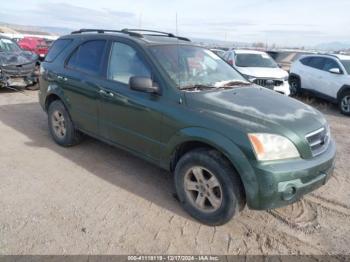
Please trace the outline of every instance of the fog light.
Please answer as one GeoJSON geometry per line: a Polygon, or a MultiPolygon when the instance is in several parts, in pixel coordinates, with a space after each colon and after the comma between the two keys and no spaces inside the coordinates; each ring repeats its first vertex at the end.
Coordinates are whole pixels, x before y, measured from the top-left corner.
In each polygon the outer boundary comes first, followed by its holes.
{"type": "Polygon", "coordinates": [[[284,190],[283,195],[283,200],[290,200],[295,196],[296,192],[296,188],[293,186],[286,186],[288,187],[284,190]]]}

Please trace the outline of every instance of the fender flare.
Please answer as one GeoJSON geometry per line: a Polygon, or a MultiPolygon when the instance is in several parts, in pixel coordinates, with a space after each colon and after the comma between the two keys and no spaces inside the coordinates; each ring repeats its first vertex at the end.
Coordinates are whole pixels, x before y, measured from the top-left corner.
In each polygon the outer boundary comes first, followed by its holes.
{"type": "Polygon", "coordinates": [[[253,168],[243,152],[240,149],[234,142],[225,136],[217,132],[207,129],[199,127],[190,127],[178,131],[169,141],[166,146],[164,155],[161,162],[166,163],[168,169],[170,167],[172,156],[178,147],[184,143],[189,142],[202,142],[216,149],[224,155],[231,163],[236,170],[242,181],[246,195],[246,199],[248,204],[257,196],[259,191],[257,178],[253,168]]]}

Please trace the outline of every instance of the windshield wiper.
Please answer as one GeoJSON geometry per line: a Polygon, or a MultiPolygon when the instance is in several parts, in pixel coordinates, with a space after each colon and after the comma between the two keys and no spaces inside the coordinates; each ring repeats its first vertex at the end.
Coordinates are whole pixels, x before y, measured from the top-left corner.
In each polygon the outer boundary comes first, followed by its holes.
{"type": "Polygon", "coordinates": [[[253,84],[250,82],[239,80],[230,80],[228,81],[224,81],[215,83],[215,85],[214,86],[218,88],[228,88],[236,86],[248,86],[253,84]]]}
{"type": "Polygon", "coordinates": [[[192,85],[191,85],[180,87],[180,90],[195,90],[210,89],[214,89],[215,87],[216,86],[212,86],[200,84],[194,84],[192,85]]]}

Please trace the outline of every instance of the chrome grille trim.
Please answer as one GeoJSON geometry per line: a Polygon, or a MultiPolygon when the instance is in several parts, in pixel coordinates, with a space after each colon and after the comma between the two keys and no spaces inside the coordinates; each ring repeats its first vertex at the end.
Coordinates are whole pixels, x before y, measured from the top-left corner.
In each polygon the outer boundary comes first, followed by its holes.
{"type": "Polygon", "coordinates": [[[260,78],[256,78],[253,82],[258,85],[269,88],[273,89],[272,88],[275,86],[279,86],[283,85],[283,80],[279,79],[270,79],[260,78]]]}
{"type": "Polygon", "coordinates": [[[305,137],[310,147],[313,157],[317,156],[321,154],[327,150],[330,140],[330,131],[328,125],[327,127],[323,127],[306,135],[305,137]]]}

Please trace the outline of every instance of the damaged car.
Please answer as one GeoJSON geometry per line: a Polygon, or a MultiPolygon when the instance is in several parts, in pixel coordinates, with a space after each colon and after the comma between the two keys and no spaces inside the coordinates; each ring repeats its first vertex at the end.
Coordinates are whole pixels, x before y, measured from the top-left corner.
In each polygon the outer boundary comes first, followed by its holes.
{"type": "Polygon", "coordinates": [[[38,78],[38,71],[39,67],[38,60],[38,56],[30,51],[25,51],[20,48],[14,41],[9,38],[1,36],[0,39],[0,87],[15,88],[26,88],[32,90],[37,89],[36,83],[38,78]]]}

